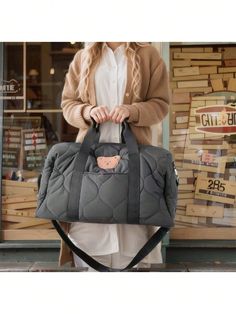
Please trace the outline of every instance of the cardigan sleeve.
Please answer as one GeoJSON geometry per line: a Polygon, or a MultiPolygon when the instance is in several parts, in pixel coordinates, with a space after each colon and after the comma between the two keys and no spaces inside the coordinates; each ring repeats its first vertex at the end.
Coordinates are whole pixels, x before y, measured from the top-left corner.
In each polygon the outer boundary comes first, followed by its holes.
{"type": "Polygon", "coordinates": [[[167,114],[169,109],[170,99],[170,93],[168,75],[165,63],[158,53],[155,58],[155,62],[153,68],[151,72],[149,85],[147,95],[145,101],[132,103],[131,105],[124,105],[129,111],[130,115],[127,122],[130,122],[136,126],[144,127],[156,124],[162,121],[167,114]]]}
{"type": "Polygon", "coordinates": [[[69,69],[66,75],[63,89],[62,94],[61,107],[63,111],[63,115],[66,121],[73,126],[79,128],[88,128],[92,121],[90,115],[90,110],[95,106],[88,103],[85,103],[75,94],[79,84],[79,75],[80,61],[81,51],[79,51],[74,57],[70,64],[69,69]]]}

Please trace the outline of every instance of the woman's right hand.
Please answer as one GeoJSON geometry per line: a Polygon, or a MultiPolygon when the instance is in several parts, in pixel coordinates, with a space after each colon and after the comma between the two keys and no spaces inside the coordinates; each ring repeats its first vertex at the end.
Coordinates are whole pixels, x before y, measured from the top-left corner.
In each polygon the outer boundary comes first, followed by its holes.
{"type": "Polygon", "coordinates": [[[97,107],[93,107],[90,112],[90,116],[97,122],[95,123],[103,123],[109,120],[109,112],[107,106],[95,106],[97,107]]]}

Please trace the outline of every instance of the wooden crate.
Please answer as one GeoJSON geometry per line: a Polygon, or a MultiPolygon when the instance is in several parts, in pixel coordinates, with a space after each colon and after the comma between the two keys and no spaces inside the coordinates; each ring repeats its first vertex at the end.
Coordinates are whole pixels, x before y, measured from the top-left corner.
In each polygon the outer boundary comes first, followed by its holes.
{"type": "Polygon", "coordinates": [[[37,183],[31,182],[22,182],[10,180],[2,180],[2,189],[3,193],[2,200],[2,218],[3,240],[26,240],[59,239],[50,220],[35,218],[35,212],[37,205],[37,194],[38,192],[37,183]]]}

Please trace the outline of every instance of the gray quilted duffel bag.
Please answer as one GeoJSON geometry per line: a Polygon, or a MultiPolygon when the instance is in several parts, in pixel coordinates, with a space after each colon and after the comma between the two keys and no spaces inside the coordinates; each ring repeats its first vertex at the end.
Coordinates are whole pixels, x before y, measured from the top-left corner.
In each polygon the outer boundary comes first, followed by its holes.
{"type": "Polygon", "coordinates": [[[36,217],[51,219],[57,231],[70,248],[88,264],[98,271],[125,271],[137,264],[155,247],[174,224],[175,211],[177,198],[178,178],[171,153],[166,149],[149,145],[138,145],[129,125],[126,121],[122,123],[122,143],[99,143],[100,131],[94,120],[93,126],[88,131],[82,143],[68,142],[55,144],[50,150],[47,156],[39,183],[38,205],[36,211],[36,217]],[[101,264],[72,243],[56,220],[68,222],[107,223],[148,225],[161,226],[157,231],[124,269],[120,270],[107,267],[101,264]]]}

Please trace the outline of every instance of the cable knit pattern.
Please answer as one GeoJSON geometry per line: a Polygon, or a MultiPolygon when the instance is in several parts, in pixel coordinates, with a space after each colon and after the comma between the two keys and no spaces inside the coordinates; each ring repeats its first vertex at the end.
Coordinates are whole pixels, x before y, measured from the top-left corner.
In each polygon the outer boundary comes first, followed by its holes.
{"type": "MultiPolygon", "coordinates": [[[[128,65],[127,84],[123,104],[129,111],[130,115],[128,121],[139,144],[151,144],[151,125],[161,122],[168,112],[168,108],[170,103],[170,90],[168,87],[168,73],[164,62],[156,48],[150,45],[145,47],[139,47],[137,52],[140,57],[142,78],[141,79],[141,91],[140,96],[141,100],[137,100],[131,89],[131,61],[128,57],[128,65]]],[[[76,141],[81,143],[91,123],[90,110],[96,105],[96,101],[94,83],[94,73],[96,66],[92,67],[91,72],[91,77],[89,89],[90,99],[81,99],[78,94],[77,91],[80,72],[81,56],[84,50],[84,48],[76,53],[67,73],[63,90],[61,106],[63,110],[63,115],[68,123],[78,128],[79,130],[76,141]]]]}

